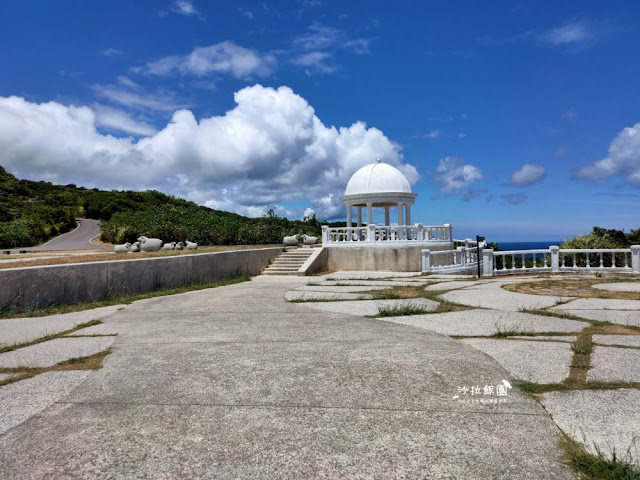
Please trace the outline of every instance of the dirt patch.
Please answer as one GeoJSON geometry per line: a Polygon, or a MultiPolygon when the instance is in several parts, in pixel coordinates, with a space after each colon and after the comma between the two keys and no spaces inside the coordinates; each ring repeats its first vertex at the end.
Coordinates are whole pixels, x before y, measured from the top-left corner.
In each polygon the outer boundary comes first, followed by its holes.
{"type": "Polygon", "coordinates": [[[598,278],[590,278],[588,279],[567,279],[557,280],[553,279],[515,284],[502,285],[507,290],[520,293],[529,294],[562,297],[596,298],[611,299],[619,299],[640,300],[640,293],[636,292],[613,292],[591,288],[593,284],[626,282],[633,281],[628,278],[610,278],[606,279],[598,278]]]}

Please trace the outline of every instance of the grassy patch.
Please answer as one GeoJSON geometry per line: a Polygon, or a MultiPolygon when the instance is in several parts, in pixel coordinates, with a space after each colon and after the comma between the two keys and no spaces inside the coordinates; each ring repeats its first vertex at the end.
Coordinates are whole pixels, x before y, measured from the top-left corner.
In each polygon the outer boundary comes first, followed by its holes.
{"type": "Polygon", "coordinates": [[[379,313],[373,317],[379,318],[382,317],[408,316],[413,315],[417,315],[427,313],[427,311],[424,307],[414,304],[408,303],[404,303],[406,304],[388,305],[379,307],[379,313]]]}
{"type": "Polygon", "coordinates": [[[73,358],[59,363],[50,367],[27,367],[5,368],[0,368],[0,373],[16,375],[13,377],[0,382],[0,386],[10,384],[22,380],[30,378],[42,373],[54,371],[87,370],[96,370],[102,368],[104,358],[112,352],[111,348],[90,356],[73,358]]]}
{"type": "Polygon", "coordinates": [[[595,445],[596,454],[588,453],[583,446],[564,434],[560,444],[564,451],[565,461],[573,470],[580,479],[591,480],[636,480],[640,479],[640,471],[630,463],[631,458],[630,454],[633,444],[629,446],[627,451],[621,457],[613,451],[611,460],[595,445]]]}
{"type": "Polygon", "coordinates": [[[145,299],[177,294],[229,285],[244,282],[252,279],[247,275],[243,275],[232,279],[215,282],[205,283],[198,283],[172,288],[161,289],[146,293],[115,296],[110,296],[102,300],[91,302],[84,302],[68,305],[64,305],[56,304],[45,307],[18,312],[15,308],[6,306],[0,306],[0,319],[4,319],[30,317],[36,317],[75,312],[118,304],[129,304],[135,301],[145,299]]]}
{"type": "Polygon", "coordinates": [[[442,300],[438,295],[446,292],[439,291],[437,292],[425,290],[425,285],[417,285],[415,286],[394,286],[384,290],[373,290],[365,292],[359,292],[372,295],[377,299],[408,299],[423,298],[437,302],[440,305],[434,310],[429,310],[422,313],[441,313],[455,311],[469,310],[474,308],[445,300],[442,300]]]}
{"type": "Polygon", "coordinates": [[[18,343],[10,345],[4,347],[0,347],[0,354],[16,350],[17,349],[26,347],[54,339],[59,338],[79,330],[85,328],[101,324],[102,322],[99,320],[93,320],[91,321],[76,325],[74,328],[59,332],[55,334],[47,335],[33,340],[28,342],[18,343]]]}

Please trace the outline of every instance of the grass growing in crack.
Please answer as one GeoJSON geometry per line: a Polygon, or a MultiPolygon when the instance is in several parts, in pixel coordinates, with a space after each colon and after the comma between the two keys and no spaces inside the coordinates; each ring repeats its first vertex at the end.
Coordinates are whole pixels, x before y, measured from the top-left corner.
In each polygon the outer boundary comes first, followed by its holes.
{"type": "Polygon", "coordinates": [[[439,295],[446,292],[439,291],[437,292],[425,290],[425,285],[418,285],[414,286],[393,286],[385,290],[373,290],[361,293],[372,295],[376,299],[413,299],[424,298],[438,303],[438,307],[421,313],[442,313],[455,311],[469,310],[475,308],[440,299],[439,295]]]}
{"type": "Polygon", "coordinates": [[[588,332],[588,328],[579,333],[575,342],[571,344],[573,355],[572,362],[570,368],[569,378],[576,380],[579,382],[586,382],[587,372],[590,367],[590,359],[593,349],[592,335],[588,332]]]}
{"type": "Polygon", "coordinates": [[[418,305],[408,303],[406,304],[390,305],[386,305],[379,307],[379,313],[373,317],[379,318],[382,317],[408,316],[413,315],[417,315],[427,313],[426,309],[418,305]]]}
{"type": "Polygon", "coordinates": [[[91,321],[76,325],[74,328],[59,332],[55,334],[47,335],[33,340],[28,342],[17,343],[3,347],[0,347],[0,354],[16,350],[17,349],[26,347],[58,338],[64,337],[64,336],[82,329],[93,326],[103,323],[99,320],[93,320],[91,321]]]}
{"type": "Polygon", "coordinates": [[[161,289],[146,293],[123,295],[114,295],[98,301],[92,302],[83,302],[67,305],[55,304],[44,307],[20,311],[13,307],[0,305],[0,319],[7,319],[44,316],[82,311],[91,309],[120,304],[129,304],[135,301],[139,300],[184,293],[205,289],[230,285],[252,280],[248,275],[243,275],[232,279],[215,282],[205,283],[196,283],[173,288],[161,289]]]}
{"type": "Polygon", "coordinates": [[[610,459],[602,452],[600,448],[594,444],[595,454],[589,453],[581,444],[564,434],[561,442],[566,463],[570,466],[579,478],[587,480],[640,480],[640,471],[630,463],[631,459],[631,451],[637,438],[635,438],[625,453],[622,458],[613,451],[610,459]]]}
{"type": "Polygon", "coordinates": [[[528,382],[516,382],[516,385],[524,392],[534,395],[557,391],[560,392],[580,390],[608,390],[624,388],[640,388],[640,382],[632,382],[628,383],[620,382],[580,382],[574,379],[569,378],[560,383],[542,384],[528,382]]]}
{"type": "Polygon", "coordinates": [[[530,294],[563,297],[597,298],[614,299],[625,299],[640,300],[640,293],[636,292],[618,292],[594,289],[591,285],[602,283],[620,283],[633,282],[638,280],[628,277],[612,277],[608,278],[587,278],[553,279],[531,282],[527,282],[503,285],[503,288],[509,291],[530,294]]]}
{"type": "Polygon", "coordinates": [[[111,347],[103,351],[90,356],[73,358],[49,367],[27,367],[5,368],[0,368],[0,373],[14,375],[13,377],[0,381],[0,386],[6,385],[30,378],[42,373],[57,371],[84,370],[96,370],[102,368],[104,358],[112,352],[111,347]]]}

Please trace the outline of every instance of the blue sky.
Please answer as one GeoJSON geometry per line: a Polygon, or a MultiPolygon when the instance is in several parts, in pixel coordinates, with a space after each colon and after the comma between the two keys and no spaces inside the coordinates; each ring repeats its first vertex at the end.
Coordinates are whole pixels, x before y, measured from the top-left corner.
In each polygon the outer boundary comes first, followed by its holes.
{"type": "Polygon", "coordinates": [[[428,224],[453,223],[456,237],[483,234],[493,240],[557,240],[589,231],[593,225],[624,229],[640,228],[640,67],[638,62],[640,2],[455,2],[405,2],[369,1],[337,2],[306,0],[281,2],[129,1],[36,1],[0,3],[0,164],[19,177],[108,188],[156,189],[210,206],[256,216],[273,207],[278,214],[298,218],[312,210],[321,218],[345,218],[339,199],[352,172],[379,157],[403,170],[418,195],[412,219],[428,224]]]}

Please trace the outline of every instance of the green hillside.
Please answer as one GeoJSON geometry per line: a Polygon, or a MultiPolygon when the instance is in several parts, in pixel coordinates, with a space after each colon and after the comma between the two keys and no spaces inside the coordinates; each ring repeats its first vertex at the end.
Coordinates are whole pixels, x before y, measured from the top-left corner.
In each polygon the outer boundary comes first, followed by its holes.
{"type": "Polygon", "coordinates": [[[71,184],[62,186],[42,181],[19,180],[0,166],[0,248],[8,248],[33,246],[74,228],[76,217],[99,219],[102,224],[102,239],[107,242],[118,243],[135,240],[140,235],[160,238],[166,241],[182,241],[186,239],[205,245],[262,244],[280,243],[283,236],[295,233],[315,235],[320,235],[320,223],[314,217],[305,221],[293,221],[273,215],[273,211],[261,218],[250,218],[228,212],[207,208],[188,201],[154,191],[105,191],[97,189],[88,189],[71,184]]]}

